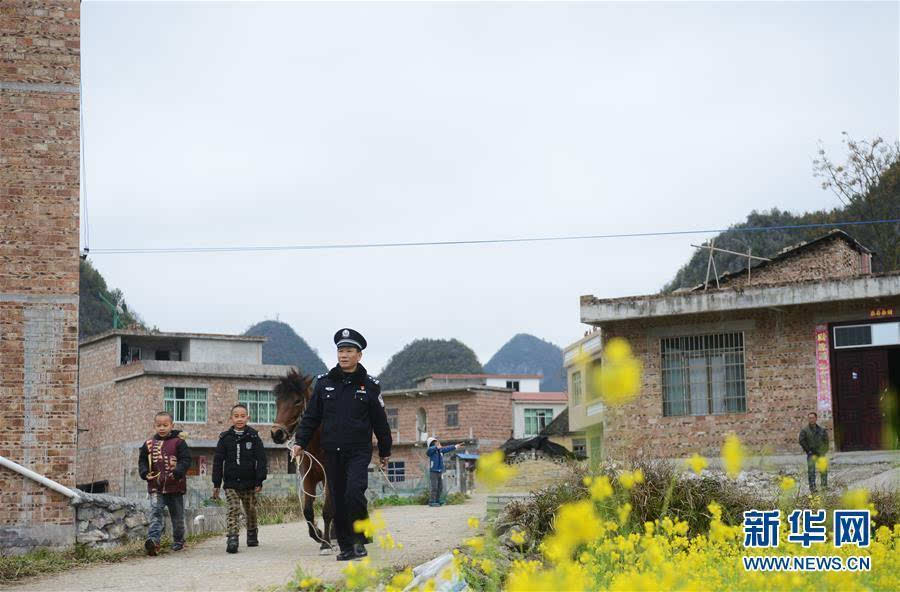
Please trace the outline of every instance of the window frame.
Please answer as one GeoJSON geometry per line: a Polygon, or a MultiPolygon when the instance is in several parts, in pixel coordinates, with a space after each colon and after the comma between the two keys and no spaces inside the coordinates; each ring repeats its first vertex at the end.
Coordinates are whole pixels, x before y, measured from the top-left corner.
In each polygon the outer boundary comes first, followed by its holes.
{"type": "Polygon", "coordinates": [[[395,407],[385,408],[385,412],[387,420],[389,427],[392,431],[397,431],[399,424],[399,408],[395,407]]]}
{"type": "Polygon", "coordinates": [[[399,460],[397,461],[388,461],[385,474],[389,482],[396,483],[405,482],[405,460],[399,460]]]}
{"type": "Polygon", "coordinates": [[[571,379],[572,403],[574,405],[580,405],[583,399],[583,379],[581,370],[576,370],[572,372],[571,379]]]}
{"type": "Polygon", "coordinates": [[[524,424],[524,428],[523,437],[532,437],[536,436],[551,423],[554,417],[553,408],[539,407],[523,408],[524,424]],[[533,419],[537,428],[537,430],[533,433],[529,433],[529,419],[533,419]],[[547,419],[543,426],[540,426],[540,419],[547,419]],[[529,418],[529,412],[534,412],[534,417],[529,418]]]}
{"type": "Polygon", "coordinates": [[[517,392],[521,392],[520,389],[520,380],[507,380],[506,383],[506,388],[517,392]]]}
{"type": "Polygon", "coordinates": [[[459,403],[444,403],[445,417],[445,427],[459,427],[459,403]],[[450,422],[451,417],[455,417],[455,422],[453,423],[450,422]],[[454,408],[451,413],[451,407],[454,408]]]}
{"type": "Polygon", "coordinates": [[[202,425],[207,423],[209,418],[208,395],[209,391],[208,387],[188,386],[164,386],[164,409],[172,415],[174,423],[202,425]],[[203,415],[203,420],[189,420],[178,417],[178,402],[177,393],[178,389],[184,391],[184,397],[180,400],[184,402],[183,410],[186,417],[187,402],[194,402],[194,417],[197,418],[197,403],[201,402],[200,398],[187,399],[188,390],[194,392],[203,391],[202,401],[203,415]],[[168,397],[170,390],[172,392],[173,398],[168,397]]]}
{"type": "Polygon", "coordinates": [[[275,393],[271,389],[253,388],[238,389],[238,403],[247,406],[251,424],[266,425],[273,425],[277,413],[277,409],[275,393]],[[261,421],[257,418],[260,417],[259,409],[264,403],[271,413],[267,413],[267,419],[271,418],[271,421],[261,421]],[[248,395],[253,392],[257,400],[242,400],[242,396],[248,395]],[[265,392],[270,400],[260,401],[259,396],[265,392]]]}
{"type": "Polygon", "coordinates": [[[678,417],[720,415],[747,412],[746,340],[744,331],[723,332],[665,337],[660,339],[661,404],[663,417],[678,417]]]}

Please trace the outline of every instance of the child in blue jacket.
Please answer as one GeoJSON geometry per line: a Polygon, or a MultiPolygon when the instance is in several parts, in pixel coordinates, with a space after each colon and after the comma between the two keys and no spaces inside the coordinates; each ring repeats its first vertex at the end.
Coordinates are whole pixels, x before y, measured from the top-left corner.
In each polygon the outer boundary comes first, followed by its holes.
{"type": "Polygon", "coordinates": [[[442,505],[440,501],[443,487],[442,484],[442,474],[444,470],[443,454],[453,451],[463,446],[461,443],[456,445],[441,447],[440,441],[434,437],[427,438],[427,454],[430,459],[430,479],[431,495],[429,505],[431,507],[438,507],[442,505]]]}

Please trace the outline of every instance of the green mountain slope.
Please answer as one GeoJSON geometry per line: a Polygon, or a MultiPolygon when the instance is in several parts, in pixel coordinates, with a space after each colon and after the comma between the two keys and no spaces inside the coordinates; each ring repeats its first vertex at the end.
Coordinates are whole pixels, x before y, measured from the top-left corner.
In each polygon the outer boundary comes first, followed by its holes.
{"type": "Polygon", "coordinates": [[[80,260],[79,309],[79,340],[104,332],[113,328],[113,313],[107,304],[101,299],[100,294],[109,302],[120,305],[122,309],[119,318],[119,328],[136,325],[144,328],[144,323],[136,313],[128,308],[121,290],[116,289],[110,290],[100,272],[88,260],[80,260]]]}
{"type": "Polygon", "coordinates": [[[392,356],[379,376],[383,390],[406,388],[412,387],[416,378],[433,373],[482,373],[483,369],[474,352],[466,345],[455,339],[448,340],[436,339],[417,339],[392,356]]]}
{"type": "Polygon", "coordinates": [[[282,322],[268,320],[257,323],[244,332],[244,335],[261,336],[268,337],[267,341],[263,345],[262,356],[264,364],[285,364],[298,366],[302,373],[313,376],[326,372],[328,368],[316,352],[287,324],[282,322]]]}
{"type": "Polygon", "coordinates": [[[499,349],[484,366],[485,371],[489,373],[518,374],[542,374],[541,390],[553,392],[566,391],[566,383],[563,372],[563,354],[560,347],[529,334],[517,334],[499,349]]]}

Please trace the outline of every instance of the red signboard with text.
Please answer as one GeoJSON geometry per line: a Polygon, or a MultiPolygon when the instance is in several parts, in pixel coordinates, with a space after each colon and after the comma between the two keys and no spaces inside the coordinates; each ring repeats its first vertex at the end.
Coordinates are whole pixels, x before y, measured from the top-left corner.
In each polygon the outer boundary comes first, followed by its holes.
{"type": "Polygon", "coordinates": [[[832,412],[832,398],[830,368],[829,345],[829,332],[827,324],[821,324],[816,326],[815,333],[816,376],[817,392],[817,414],[820,419],[830,419],[832,412]]]}

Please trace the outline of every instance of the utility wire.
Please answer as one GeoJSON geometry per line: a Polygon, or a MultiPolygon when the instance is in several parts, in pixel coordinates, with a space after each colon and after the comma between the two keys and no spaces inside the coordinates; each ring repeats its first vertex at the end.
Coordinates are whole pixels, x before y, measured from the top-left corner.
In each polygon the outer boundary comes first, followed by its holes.
{"type": "Polygon", "coordinates": [[[659,237],[698,234],[713,234],[727,231],[736,232],[761,232],[779,230],[807,229],[840,226],[855,226],[900,223],[900,218],[891,219],[809,224],[721,229],[703,229],[671,231],[609,234],[483,239],[433,241],[362,243],[287,245],[253,246],[184,247],[145,248],[118,248],[98,249],[91,251],[91,255],[106,254],[154,254],[252,252],[329,250],[440,246],[475,245],[543,242],[627,238],[659,237]]]}

